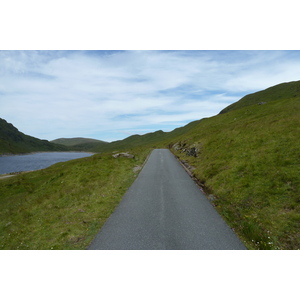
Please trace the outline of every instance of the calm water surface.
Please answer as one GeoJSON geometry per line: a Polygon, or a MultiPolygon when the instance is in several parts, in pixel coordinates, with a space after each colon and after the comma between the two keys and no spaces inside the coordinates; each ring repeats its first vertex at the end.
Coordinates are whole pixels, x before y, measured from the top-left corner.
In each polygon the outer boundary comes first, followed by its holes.
{"type": "Polygon", "coordinates": [[[58,162],[61,162],[79,158],[88,157],[94,154],[89,153],[77,152],[44,152],[42,153],[38,153],[23,155],[0,156],[0,174],[3,174],[15,172],[37,170],[45,168],[58,162]]]}

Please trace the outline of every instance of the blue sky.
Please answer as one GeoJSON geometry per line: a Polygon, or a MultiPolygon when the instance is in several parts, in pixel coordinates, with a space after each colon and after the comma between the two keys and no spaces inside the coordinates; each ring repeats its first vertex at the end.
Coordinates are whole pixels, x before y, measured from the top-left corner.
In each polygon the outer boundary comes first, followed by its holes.
{"type": "Polygon", "coordinates": [[[195,120],[216,115],[225,107],[247,94],[258,91],[283,82],[300,80],[300,51],[144,51],[55,51],[0,51],[0,117],[15,125],[21,132],[43,139],[51,140],[62,137],[87,137],[110,141],[118,140],[134,134],[143,134],[159,130],[169,131],[195,120]]]}

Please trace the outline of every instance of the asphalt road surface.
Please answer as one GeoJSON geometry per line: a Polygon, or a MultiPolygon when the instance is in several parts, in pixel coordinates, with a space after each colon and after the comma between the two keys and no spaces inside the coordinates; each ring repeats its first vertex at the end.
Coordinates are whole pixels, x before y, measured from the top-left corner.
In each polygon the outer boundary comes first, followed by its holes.
{"type": "Polygon", "coordinates": [[[117,208],[104,225],[89,247],[90,250],[121,250],[132,249],[139,250],[166,249],[170,250],[183,249],[191,250],[195,249],[200,250],[220,249],[241,250],[246,248],[217,212],[206,197],[169,150],[165,149],[155,149],[151,154],[147,162],[137,178],[125,195],[117,208]]]}

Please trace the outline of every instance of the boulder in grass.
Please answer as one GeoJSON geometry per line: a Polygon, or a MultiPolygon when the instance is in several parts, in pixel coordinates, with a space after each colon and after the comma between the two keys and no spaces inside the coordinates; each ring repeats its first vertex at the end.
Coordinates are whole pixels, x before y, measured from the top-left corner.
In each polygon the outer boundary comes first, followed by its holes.
{"type": "Polygon", "coordinates": [[[123,157],[130,158],[134,158],[134,155],[127,153],[119,153],[112,155],[114,158],[123,157]]]}

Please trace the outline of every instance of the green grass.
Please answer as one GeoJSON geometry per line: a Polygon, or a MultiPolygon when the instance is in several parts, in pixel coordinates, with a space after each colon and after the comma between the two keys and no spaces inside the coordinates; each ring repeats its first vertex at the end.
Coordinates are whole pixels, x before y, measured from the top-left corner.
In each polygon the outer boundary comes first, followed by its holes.
{"type": "Polygon", "coordinates": [[[18,175],[0,180],[0,249],[85,249],[90,243],[103,224],[116,207],[128,188],[133,182],[137,175],[132,169],[137,165],[142,165],[149,152],[149,149],[138,149],[134,159],[122,158],[113,158],[111,154],[99,154],[86,158],[56,164],[46,169],[18,175]]]}
{"type": "Polygon", "coordinates": [[[191,132],[182,136],[181,142],[186,144],[186,148],[195,146],[200,150],[197,157],[188,156],[183,152],[173,150],[179,157],[195,167],[194,174],[205,186],[207,193],[212,193],[216,197],[215,206],[220,213],[235,230],[250,249],[300,249],[300,120],[299,116],[300,106],[300,98],[293,98],[273,101],[263,105],[248,106],[204,120],[191,132]]]}

